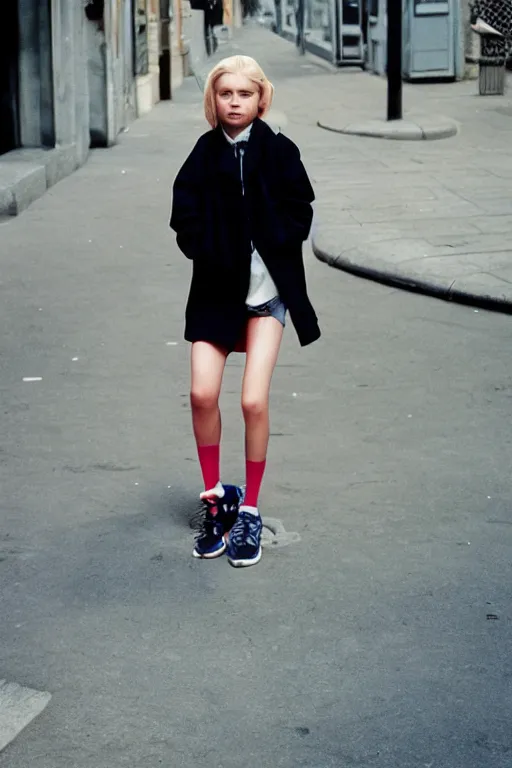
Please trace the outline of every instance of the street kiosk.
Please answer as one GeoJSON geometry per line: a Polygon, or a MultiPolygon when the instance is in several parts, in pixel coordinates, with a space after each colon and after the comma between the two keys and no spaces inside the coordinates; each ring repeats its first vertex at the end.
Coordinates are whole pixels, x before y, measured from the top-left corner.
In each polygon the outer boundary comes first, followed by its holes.
{"type": "Polygon", "coordinates": [[[456,53],[459,24],[459,0],[409,0],[404,5],[403,28],[403,74],[405,79],[453,79],[456,75],[456,53]]]}
{"type": "MultiPolygon", "coordinates": [[[[460,9],[458,0],[403,0],[403,47],[402,68],[404,78],[408,80],[431,79],[441,80],[455,78],[461,75],[460,42],[460,9]]],[[[368,17],[366,67],[380,76],[386,74],[387,54],[387,0],[368,0],[368,17]]]]}

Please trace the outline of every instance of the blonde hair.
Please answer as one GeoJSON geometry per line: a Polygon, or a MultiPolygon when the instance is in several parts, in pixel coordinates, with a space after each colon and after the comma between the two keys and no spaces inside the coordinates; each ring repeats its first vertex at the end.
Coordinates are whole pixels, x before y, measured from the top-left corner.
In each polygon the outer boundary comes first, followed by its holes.
{"type": "Polygon", "coordinates": [[[258,87],[260,95],[259,110],[258,114],[261,119],[268,111],[272,103],[274,88],[257,62],[251,56],[237,55],[222,60],[211,70],[206,81],[204,92],[204,108],[206,119],[212,128],[216,128],[219,122],[217,113],[215,88],[218,81],[225,74],[243,74],[258,87]]]}

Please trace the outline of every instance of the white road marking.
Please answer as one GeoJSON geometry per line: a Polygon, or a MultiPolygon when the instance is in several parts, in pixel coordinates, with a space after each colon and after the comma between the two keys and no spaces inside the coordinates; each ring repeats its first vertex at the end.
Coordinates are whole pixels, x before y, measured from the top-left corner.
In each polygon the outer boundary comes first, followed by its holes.
{"type": "Polygon", "coordinates": [[[0,680],[0,752],[34,719],[44,710],[51,698],[51,693],[38,691],[13,683],[8,683],[4,680],[0,680]]]}

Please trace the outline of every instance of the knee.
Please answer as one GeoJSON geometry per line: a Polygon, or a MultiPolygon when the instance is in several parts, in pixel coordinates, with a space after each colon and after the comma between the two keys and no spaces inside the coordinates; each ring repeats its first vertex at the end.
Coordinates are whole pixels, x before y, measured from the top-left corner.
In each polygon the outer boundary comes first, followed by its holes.
{"type": "Polygon", "coordinates": [[[218,404],[218,392],[215,391],[206,387],[202,388],[198,387],[192,389],[190,395],[190,401],[193,409],[204,410],[210,410],[216,408],[218,404]]]}
{"type": "Polygon", "coordinates": [[[242,398],[242,409],[245,419],[257,419],[265,416],[268,408],[268,404],[266,399],[251,395],[244,395],[242,398]]]}

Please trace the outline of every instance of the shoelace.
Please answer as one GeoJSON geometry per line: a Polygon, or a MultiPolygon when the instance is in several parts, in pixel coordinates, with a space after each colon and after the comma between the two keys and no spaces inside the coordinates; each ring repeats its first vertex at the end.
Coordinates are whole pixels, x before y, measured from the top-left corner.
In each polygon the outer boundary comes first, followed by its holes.
{"type": "Polygon", "coordinates": [[[259,522],[259,518],[244,511],[240,511],[236,522],[231,532],[230,537],[233,544],[237,547],[247,544],[257,547],[258,545],[259,522]]]}
{"type": "Polygon", "coordinates": [[[217,515],[213,515],[212,509],[216,508],[218,503],[212,503],[208,501],[204,501],[204,515],[201,521],[200,526],[195,538],[198,540],[206,536],[211,536],[216,535],[216,527],[220,524],[217,520],[217,515]]]}

